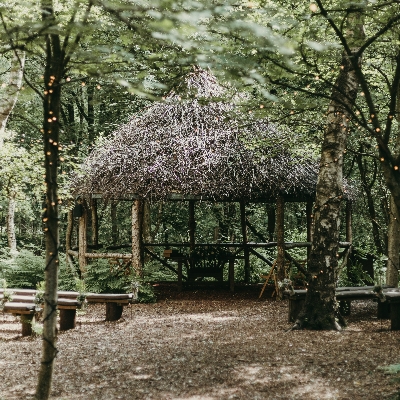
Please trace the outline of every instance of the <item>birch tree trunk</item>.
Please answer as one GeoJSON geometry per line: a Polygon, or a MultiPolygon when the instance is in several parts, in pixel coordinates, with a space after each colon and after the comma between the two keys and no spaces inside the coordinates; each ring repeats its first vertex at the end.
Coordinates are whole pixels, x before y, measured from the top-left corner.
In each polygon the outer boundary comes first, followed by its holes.
{"type": "Polygon", "coordinates": [[[17,101],[18,95],[22,85],[23,74],[25,61],[25,53],[17,51],[14,54],[11,67],[8,74],[8,79],[0,88],[0,146],[3,146],[4,134],[8,119],[17,101]]]}
{"type": "Polygon", "coordinates": [[[7,224],[7,232],[8,248],[9,246],[11,252],[16,252],[17,248],[15,226],[15,218],[16,198],[16,194],[13,190],[9,194],[8,199],[9,204],[8,202],[7,224]]]}
{"type": "Polygon", "coordinates": [[[341,329],[336,319],[338,315],[335,296],[335,292],[338,270],[339,236],[340,226],[340,209],[343,193],[343,156],[346,145],[349,111],[353,108],[358,90],[358,81],[354,66],[361,62],[354,57],[364,36],[363,25],[363,17],[360,11],[349,9],[347,21],[347,42],[351,51],[351,56],[344,51],[338,76],[333,89],[327,113],[327,121],[322,148],[319,173],[317,182],[316,199],[314,209],[314,226],[312,246],[309,263],[310,280],[304,306],[293,328],[305,327],[309,329],[341,329]]]}

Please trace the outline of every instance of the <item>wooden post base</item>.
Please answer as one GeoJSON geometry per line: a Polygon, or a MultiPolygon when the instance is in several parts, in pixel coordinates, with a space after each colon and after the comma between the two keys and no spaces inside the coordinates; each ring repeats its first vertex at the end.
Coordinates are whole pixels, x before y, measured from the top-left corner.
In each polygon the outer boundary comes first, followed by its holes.
{"type": "Polygon", "coordinates": [[[289,322],[295,322],[304,304],[305,299],[289,299],[289,322]]]}
{"type": "Polygon", "coordinates": [[[339,301],[339,311],[342,316],[349,316],[351,313],[351,301],[347,300],[343,300],[339,301]]]}
{"type": "Polygon", "coordinates": [[[20,320],[22,325],[22,336],[31,336],[32,334],[32,323],[34,320],[34,314],[23,314],[20,316],[20,320]]]}
{"type": "Polygon", "coordinates": [[[380,302],[379,300],[378,305],[378,311],[377,318],[380,319],[389,319],[390,317],[390,312],[391,304],[388,303],[388,301],[380,302]]]}
{"type": "Polygon", "coordinates": [[[106,321],[116,321],[120,319],[122,315],[123,310],[123,306],[118,304],[119,303],[108,302],[110,303],[106,303],[106,321]]]}
{"type": "Polygon", "coordinates": [[[76,309],[60,309],[60,331],[64,331],[68,330],[73,329],[75,328],[76,318],[76,309]]]}
{"type": "Polygon", "coordinates": [[[235,262],[234,258],[229,258],[229,271],[228,275],[229,279],[229,288],[230,292],[234,293],[234,285],[235,287],[234,278],[234,262],[235,262]]]}

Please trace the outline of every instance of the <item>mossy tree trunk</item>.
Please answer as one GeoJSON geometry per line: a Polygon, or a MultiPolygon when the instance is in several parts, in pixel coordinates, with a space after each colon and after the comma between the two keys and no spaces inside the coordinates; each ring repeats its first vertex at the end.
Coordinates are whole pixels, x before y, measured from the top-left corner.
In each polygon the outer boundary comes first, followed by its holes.
{"type": "Polygon", "coordinates": [[[359,84],[355,68],[360,61],[356,54],[364,37],[363,24],[363,16],[360,11],[349,8],[348,16],[346,21],[348,52],[344,51],[337,79],[333,89],[327,113],[327,120],[322,147],[320,166],[317,183],[316,198],[314,209],[314,228],[311,253],[308,266],[310,274],[310,280],[304,306],[295,324],[294,328],[304,327],[310,329],[341,329],[336,317],[340,316],[337,309],[335,294],[338,270],[339,237],[340,225],[340,212],[343,193],[343,158],[346,147],[347,132],[350,113],[355,103],[359,84]]]}

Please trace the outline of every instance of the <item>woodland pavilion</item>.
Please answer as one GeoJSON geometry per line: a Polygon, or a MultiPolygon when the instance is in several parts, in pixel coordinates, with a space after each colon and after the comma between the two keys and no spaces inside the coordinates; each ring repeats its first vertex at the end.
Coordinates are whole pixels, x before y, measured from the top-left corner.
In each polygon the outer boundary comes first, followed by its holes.
{"type": "MultiPolygon", "coordinates": [[[[183,280],[191,280],[197,277],[212,276],[221,279],[224,262],[229,262],[229,284],[232,291],[234,287],[234,259],[244,259],[246,282],[250,276],[250,254],[256,256],[270,266],[276,266],[278,279],[284,277],[285,259],[295,264],[300,270],[305,272],[304,267],[291,257],[287,250],[294,247],[311,247],[312,233],[312,210],[318,171],[318,162],[309,158],[291,153],[287,148],[289,133],[281,130],[266,119],[259,119],[237,106],[238,95],[235,102],[222,101],[225,91],[210,72],[195,67],[191,72],[183,77],[172,91],[162,101],[154,103],[132,117],[129,122],[121,126],[105,143],[94,150],[83,165],[80,173],[74,176],[72,184],[73,194],[80,204],[75,207],[74,214],[79,217],[78,251],[72,249],[67,235],[67,255],[78,258],[81,271],[84,271],[89,259],[96,258],[120,259],[130,263],[139,276],[142,272],[145,252],[177,274],[180,288],[183,280]],[[92,220],[97,218],[89,206],[99,197],[106,201],[114,199],[132,201],[132,244],[130,253],[101,252],[88,251],[87,238],[87,213],[91,211],[92,220]],[[189,211],[188,232],[188,243],[144,243],[142,239],[143,204],[147,200],[151,202],[160,201],[187,201],[189,211]],[[195,243],[195,202],[204,201],[240,202],[242,239],[239,243],[195,243]],[[270,242],[256,231],[246,218],[245,209],[249,202],[276,202],[276,242],[270,242]],[[306,202],[307,227],[307,242],[301,243],[284,242],[284,202],[306,202]],[[256,249],[276,247],[277,251],[276,263],[259,253],[256,249]],[[151,250],[154,246],[165,245],[164,259],[151,250]],[[249,242],[247,236],[248,228],[261,240],[257,243],[249,242]],[[182,271],[182,266],[186,266],[186,276],[182,271]],[[174,267],[170,262],[177,262],[178,268],[174,267]]],[[[351,241],[351,205],[347,201],[346,212],[346,241],[340,244],[349,250],[351,241]]],[[[275,221],[268,221],[270,226],[275,227],[275,221]]]]}

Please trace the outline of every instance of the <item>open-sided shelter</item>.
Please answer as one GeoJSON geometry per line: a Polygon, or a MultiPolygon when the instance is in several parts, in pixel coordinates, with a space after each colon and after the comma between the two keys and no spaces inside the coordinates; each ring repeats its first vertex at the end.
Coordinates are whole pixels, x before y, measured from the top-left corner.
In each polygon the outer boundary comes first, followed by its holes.
{"type": "MultiPolygon", "coordinates": [[[[255,251],[257,247],[278,246],[278,260],[284,258],[285,250],[291,245],[284,243],[283,230],[283,205],[285,201],[301,201],[307,203],[308,228],[308,243],[311,239],[312,203],[315,192],[318,168],[318,163],[314,160],[291,153],[287,145],[289,133],[283,131],[266,119],[258,119],[251,113],[242,111],[238,95],[230,101],[226,101],[226,93],[209,71],[197,68],[182,78],[179,84],[162,100],[151,105],[132,117],[129,122],[121,126],[105,143],[94,150],[73,180],[74,197],[89,200],[93,198],[132,200],[132,252],[128,254],[102,253],[88,253],[86,242],[86,219],[84,213],[80,218],[80,246],[78,252],[69,249],[68,254],[78,256],[81,268],[85,266],[88,258],[101,257],[117,257],[130,259],[137,272],[141,270],[144,250],[151,254],[151,245],[141,241],[141,204],[143,200],[155,201],[178,200],[187,201],[189,206],[189,243],[175,244],[188,247],[193,255],[197,246],[207,245],[194,242],[194,202],[203,200],[220,201],[233,201],[241,203],[243,242],[225,245],[226,252],[236,246],[243,253],[247,280],[250,272],[249,257],[250,252],[271,263],[255,251]],[[277,233],[278,243],[251,243],[247,242],[245,208],[246,202],[277,202],[277,233]]],[[[231,287],[233,284],[233,261],[237,252],[228,257],[231,261],[231,287]]],[[[177,278],[182,279],[182,274],[179,269],[177,278]]],[[[188,269],[194,263],[189,260],[188,269]]]]}

